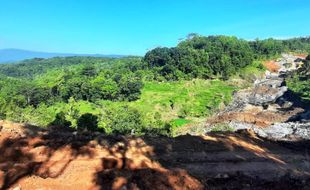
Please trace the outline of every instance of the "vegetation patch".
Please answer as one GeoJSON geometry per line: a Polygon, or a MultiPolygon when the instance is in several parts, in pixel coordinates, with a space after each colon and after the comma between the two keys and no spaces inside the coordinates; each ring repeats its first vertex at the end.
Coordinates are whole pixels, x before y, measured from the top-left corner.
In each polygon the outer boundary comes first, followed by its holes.
{"type": "Polygon", "coordinates": [[[217,80],[212,81],[208,80],[195,79],[197,80],[188,81],[166,82],[165,83],[159,82],[145,82],[140,99],[136,101],[128,103],[131,106],[138,109],[148,117],[155,117],[159,115],[165,121],[170,121],[174,119],[181,118],[201,117],[209,115],[214,111],[220,109],[221,104],[227,105],[232,100],[232,93],[236,88],[227,84],[223,81],[217,80]]]}
{"type": "MultiPolygon", "coordinates": [[[[59,57],[47,59],[32,59],[13,64],[6,64],[0,65],[0,118],[41,126],[58,125],[79,130],[95,130],[110,134],[133,134],[138,135],[149,134],[174,135],[175,129],[194,124],[226,107],[231,100],[234,91],[244,87],[264,72],[265,68],[260,60],[267,60],[287,51],[301,53],[310,50],[310,38],[300,38],[285,40],[276,40],[272,39],[249,41],[230,36],[203,36],[192,34],[173,48],[156,48],[146,53],[144,57],[107,58],[83,57],[59,57]],[[240,81],[249,81],[241,85],[240,81]]],[[[305,100],[309,100],[309,72],[297,74],[287,82],[290,89],[301,96],[305,100]]],[[[303,71],[309,69],[309,57],[303,67],[303,71]]]]}
{"type": "Polygon", "coordinates": [[[228,132],[232,132],[234,129],[230,127],[227,123],[219,123],[212,127],[211,131],[214,132],[221,132],[225,131],[228,132]]]}
{"type": "Polygon", "coordinates": [[[287,80],[287,84],[290,90],[291,90],[295,93],[301,97],[302,101],[310,105],[310,57],[309,55],[306,59],[306,60],[300,69],[295,73],[294,73],[292,77],[287,80]]]}
{"type": "Polygon", "coordinates": [[[179,127],[183,126],[192,122],[191,120],[183,119],[179,118],[179,119],[172,120],[172,125],[174,125],[178,127],[179,127]]]}

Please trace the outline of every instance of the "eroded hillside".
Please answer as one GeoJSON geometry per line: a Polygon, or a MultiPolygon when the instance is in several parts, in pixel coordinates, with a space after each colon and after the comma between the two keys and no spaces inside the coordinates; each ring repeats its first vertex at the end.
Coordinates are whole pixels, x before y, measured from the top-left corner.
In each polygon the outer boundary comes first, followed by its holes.
{"type": "Polygon", "coordinates": [[[254,82],[253,86],[247,89],[239,91],[234,94],[234,102],[224,110],[208,120],[206,128],[210,130],[215,127],[221,125],[227,125],[229,129],[233,131],[241,129],[253,129],[258,135],[275,140],[310,140],[310,105],[309,101],[301,99],[300,95],[297,94],[290,90],[286,85],[287,77],[293,72],[303,72],[298,70],[303,65],[304,61],[303,57],[287,54],[283,54],[281,58],[276,61],[271,62],[267,62],[266,66],[270,70],[267,70],[265,75],[262,79],[258,79],[254,82]]]}

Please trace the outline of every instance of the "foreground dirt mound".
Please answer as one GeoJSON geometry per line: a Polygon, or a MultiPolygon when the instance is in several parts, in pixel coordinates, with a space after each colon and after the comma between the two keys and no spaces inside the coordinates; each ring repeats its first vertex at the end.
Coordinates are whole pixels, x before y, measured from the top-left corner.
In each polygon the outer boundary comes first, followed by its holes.
{"type": "Polygon", "coordinates": [[[267,141],[257,137],[250,131],[241,131],[237,133],[216,133],[203,136],[181,136],[176,138],[158,137],[140,137],[106,136],[100,134],[80,133],[55,129],[46,131],[30,129],[21,125],[2,123],[3,127],[0,136],[0,189],[6,189],[18,187],[23,190],[46,189],[133,189],[251,189],[309,189],[310,178],[309,142],[286,143],[267,141]]]}

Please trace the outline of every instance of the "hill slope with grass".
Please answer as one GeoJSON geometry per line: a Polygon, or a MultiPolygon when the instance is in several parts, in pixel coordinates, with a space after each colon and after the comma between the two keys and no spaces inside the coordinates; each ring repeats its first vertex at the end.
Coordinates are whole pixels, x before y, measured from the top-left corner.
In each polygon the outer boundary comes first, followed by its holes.
{"type": "Polygon", "coordinates": [[[291,51],[302,52],[307,50],[308,44],[307,38],[301,38],[285,40],[276,40],[272,39],[249,41],[229,36],[208,36],[192,35],[172,48],[156,48],[146,53],[144,57],[105,58],[97,57],[59,57],[46,59],[38,58],[22,61],[16,64],[4,64],[0,66],[0,118],[44,127],[55,125],[81,130],[85,128],[109,134],[132,134],[141,135],[145,134],[160,135],[175,135],[175,129],[187,125],[203,123],[205,119],[223,109],[231,101],[233,92],[247,87],[265,72],[263,61],[278,56],[284,51],[291,51]]]}
{"type": "Polygon", "coordinates": [[[42,188],[59,189],[160,189],[280,189],[309,189],[310,180],[309,145],[310,134],[306,103],[309,96],[308,79],[309,57],[306,61],[290,56],[280,57],[282,52],[304,53],[309,47],[309,38],[278,40],[273,39],[249,41],[227,36],[205,36],[193,35],[173,48],[157,48],[150,51],[143,57],[108,58],[88,57],[69,57],[25,60],[16,64],[0,64],[0,189],[16,188],[25,190],[42,188]],[[295,66],[300,63],[304,63],[300,70],[293,69],[289,72],[290,62],[295,66]],[[292,97],[301,99],[299,104],[291,100],[292,97]]]}

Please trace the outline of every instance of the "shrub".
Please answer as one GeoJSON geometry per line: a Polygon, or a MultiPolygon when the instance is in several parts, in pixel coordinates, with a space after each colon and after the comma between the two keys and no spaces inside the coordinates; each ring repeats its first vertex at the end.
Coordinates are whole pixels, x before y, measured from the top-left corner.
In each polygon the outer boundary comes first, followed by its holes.
{"type": "Polygon", "coordinates": [[[77,124],[77,128],[80,129],[86,129],[91,131],[95,131],[98,130],[98,118],[97,116],[90,113],[88,113],[81,115],[82,116],[78,119],[77,124]]]}
{"type": "Polygon", "coordinates": [[[140,112],[138,110],[131,108],[127,106],[123,106],[109,110],[106,114],[107,124],[105,128],[105,131],[109,131],[114,134],[142,134],[144,126],[140,112]]]}
{"type": "Polygon", "coordinates": [[[69,127],[71,126],[71,122],[66,120],[65,114],[64,112],[60,112],[58,113],[57,113],[54,121],[50,123],[50,125],[57,126],[65,127],[69,127]]]}

